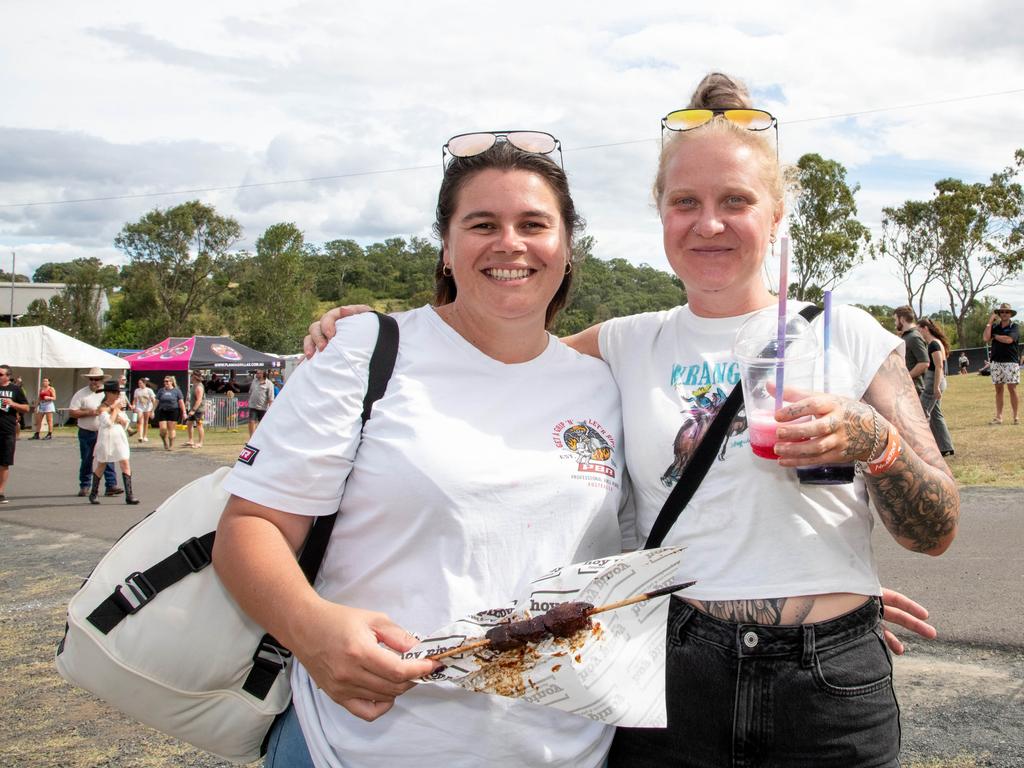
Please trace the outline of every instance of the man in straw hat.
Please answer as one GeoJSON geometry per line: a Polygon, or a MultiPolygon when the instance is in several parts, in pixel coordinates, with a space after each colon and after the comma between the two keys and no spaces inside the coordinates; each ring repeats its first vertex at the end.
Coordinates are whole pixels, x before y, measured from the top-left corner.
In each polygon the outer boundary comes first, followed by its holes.
{"type": "MultiPolygon", "coordinates": [[[[79,485],[78,497],[89,496],[95,449],[99,425],[98,420],[99,408],[104,396],[103,391],[104,381],[109,378],[101,368],[95,367],[81,375],[88,380],[88,384],[73,395],[69,404],[69,414],[78,420],[78,439],[80,452],[79,485]]],[[[115,496],[124,492],[117,486],[116,475],[112,465],[108,464],[104,470],[105,496],[115,496]]]]}
{"type": "Polygon", "coordinates": [[[984,341],[991,344],[991,377],[995,386],[996,414],[990,423],[994,425],[1003,424],[1004,385],[1008,390],[1014,425],[1019,424],[1018,395],[1016,390],[1020,375],[1019,327],[1012,319],[1017,313],[1008,303],[1002,303],[993,313],[984,330],[984,341]]]}

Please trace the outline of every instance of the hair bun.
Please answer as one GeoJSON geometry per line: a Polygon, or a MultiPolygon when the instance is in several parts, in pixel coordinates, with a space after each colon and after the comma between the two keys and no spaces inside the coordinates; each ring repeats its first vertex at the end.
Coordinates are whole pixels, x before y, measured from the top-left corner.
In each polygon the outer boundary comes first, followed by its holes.
{"type": "Polygon", "coordinates": [[[695,90],[687,108],[696,109],[750,108],[753,106],[749,92],[743,83],[719,72],[712,72],[705,76],[695,90]]]}

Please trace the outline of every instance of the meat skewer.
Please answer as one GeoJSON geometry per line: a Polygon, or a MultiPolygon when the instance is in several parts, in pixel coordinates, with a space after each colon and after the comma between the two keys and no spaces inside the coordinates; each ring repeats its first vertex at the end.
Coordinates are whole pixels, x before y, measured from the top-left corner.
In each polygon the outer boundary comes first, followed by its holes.
{"type": "Polygon", "coordinates": [[[622,600],[596,607],[589,603],[581,602],[567,602],[555,606],[540,616],[498,625],[488,630],[484,638],[467,643],[446,651],[426,657],[432,660],[438,660],[479,648],[492,647],[499,651],[515,649],[531,642],[536,643],[548,636],[567,637],[590,625],[590,617],[594,615],[665,595],[684,589],[696,583],[692,581],[661,588],[622,600]]]}

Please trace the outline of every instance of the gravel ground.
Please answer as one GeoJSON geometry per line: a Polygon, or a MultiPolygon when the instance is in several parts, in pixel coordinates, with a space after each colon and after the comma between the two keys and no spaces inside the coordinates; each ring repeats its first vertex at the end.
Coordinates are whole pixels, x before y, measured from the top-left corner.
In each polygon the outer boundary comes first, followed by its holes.
{"type": "MultiPolygon", "coordinates": [[[[87,693],[71,687],[58,676],[53,663],[55,647],[63,633],[65,604],[109,544],[90,537],[0,522],[0,648],[0,661],[8,671],[2,690],[3,708],[0,715],[0,766],[23,768],[58,766],[62,768],[149,768],[177,766],[220,767],[229,765],[131,721],[87,693]]],[[[986,647],[910,641],[907,655],[896,660],[896,683],[902,711],[904,767],[929,768],[1024,767],[1024,649],[986,647]]]]}

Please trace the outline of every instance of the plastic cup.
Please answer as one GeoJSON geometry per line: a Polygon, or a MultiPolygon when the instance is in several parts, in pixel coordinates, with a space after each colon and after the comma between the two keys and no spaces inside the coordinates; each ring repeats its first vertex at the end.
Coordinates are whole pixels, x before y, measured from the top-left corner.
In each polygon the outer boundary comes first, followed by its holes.
{"type": "MultiPolygon", "coordinates": [[[[774,415],[776,410],[776,385],[781,365],[784,388],[797,388],[806,392],[815,391],[816,364],[819,359],[819,348],[816,336],[808,323],[797,314],[787,318],[784,337],[780,340],[778,333],[778,315],[775,307],[752,315],[738,331],[734,342],[733,351],[740,368],[741,383],[751,448],[754,454],[762,458],[776,460],[780,457],[774,452],[778,425],[774,415]]],[[[790,401],[783,400],[783,406],[790,401]]]]}
{"type": "MultiPolygon", "coordinates": [[[[827,392],[853,399],[860,397],[862,388],[861,383],[852,365],[845,356],[834,351],[830,353],[830,371],[828,381],[827,392]]],[[[838,464],[831,464],[797,468],[797,476],[801,484],[818,485],[831,485],[844,484],[853,482],[855,474],[854,462],[838,464]]]]}

